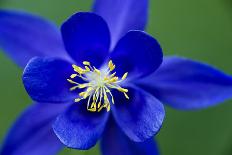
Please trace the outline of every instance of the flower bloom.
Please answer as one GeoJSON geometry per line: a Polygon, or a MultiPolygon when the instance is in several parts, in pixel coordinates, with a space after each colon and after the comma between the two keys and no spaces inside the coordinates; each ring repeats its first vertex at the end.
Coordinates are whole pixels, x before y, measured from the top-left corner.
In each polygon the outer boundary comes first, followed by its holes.
{"type": "Polygon", "coordinates": [[[69,147],[79,149],[88,149],[96,144],[97,141],[101,136],[104,130],[108,130],[105,126],[112,113],[112,118],[127,136],[132,140],[136,142],[141,142],[151,138],[159,131],[163,121],[165,112],[162,103],[152,95],[140,88],[135,82],[149,75],[155,71],[161,65],[163,56],[161,48],[156,40],[144,32],[140,31],[129,31],[125,36],[120,39],[112,52],[109,52],[110,44],[110,32],[106,23],[100,16],[92,13],[82,12],[74,15],[62,25],[62,35],[66,49],[73,61],[57,58],[43,58],[37,57],[30,60],[23,73],[23,82],[26,89],[31,98],[38,102],[62,104],[70,104],[66,111],[58,116],[53,124],[53,130],[62,143],[69,147]]]}
{"type": "MultiPolygon", "coordinates": [[[[135,155],[158,154],[156,146],[152,138],[160,129],[164,116],[163,102],[175,108],[185,110],[205,108],[219,103],[232,97],[232,78],[211,66],[184,58],[176,57],[163,57],[162,51],[158,43],[155,39],[144,32],[136,30],[126,32],[122,23],[128,22],[126,31],[130,29],[132,20],[123,21],[116,27],[112,16],[108,17],[110,11],[98,10],[102,6],[113,4],[107,2],[103,3],[99,0],[95,7],[95,12],[103,16],[101,17],[92,13],[78,13],[74,15],[64,23],[61,30],[63,41],[53,26],[33,16],[13,13],[5,11],[0,12],[0,44],[19,65],[24,67],[29,59],[34,56],[39,56],[30,60],[23,73],[23,83],[28,93],[36,103],[27,109],[16,122],[10,131],[3,146],[2,155],[34,154],[54,154],[65,146],[78,149],[89,149],[101,138],[102,153],[108,155],[120,154],[135,155]],[[35,51],[28,54],[17,53],[14,51],[28,51],[35,51]],[[36,31],[28,25],[28,21],[36,27],[36,31]],[[20,24],[21,31],[12,30],[20,24]],[[21,40],[16,44],[10,44],[16,40],[21,40]],[[39,40],[34,41],[35,35],[39,40]],[[107,24],[102,18],[106,20],[107,24]]],[[[142,29],[144,21],[142,19],[139,26],[134,28],[142,29]]]]}

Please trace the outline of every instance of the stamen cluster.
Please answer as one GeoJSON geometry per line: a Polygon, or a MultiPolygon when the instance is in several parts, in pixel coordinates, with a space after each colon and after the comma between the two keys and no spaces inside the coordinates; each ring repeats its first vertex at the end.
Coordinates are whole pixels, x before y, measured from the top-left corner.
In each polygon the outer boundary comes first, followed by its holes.
{"type": "Polygon", "coordinates": [[[83,68],[79,66],[73,64],[72,66],[75,72],[75,73],[71,75],[69,79],[67,79],[70,83],[76,85],[72,87],[71,86],[70,91],[73,91],[77,89],[83,89],[83,91],[79,93],[79,97],[75,99],[75,102],[78,102],[84,99],[88,98],[87,105],[87,110],[93,112],[99,112],[104,108],[106,108],[108,112],[109,110],[110,112],[110,103],[114,104],[114,98],[112,92],[111,94],[111,89],[115,89],[123,93],[126,98],[129,99],[128,94],[127,96],[128,89],[123,88],[118,84],[121,82],[125,80],[128,74],[128,72],[124,73],[120,80],[116,75],[116,72],[111,72],[116,68],[115,63],[114,65],[111,59],[108,63],[108,65],[107,69],[100,70],[96,69],[93,65],[92,67],[89,61],[83,61],[84,68],[83,66],[83,68]],[[83,83],[79,83],[75,81],[75,78],[80,78],[85,82],[83,83]]]}

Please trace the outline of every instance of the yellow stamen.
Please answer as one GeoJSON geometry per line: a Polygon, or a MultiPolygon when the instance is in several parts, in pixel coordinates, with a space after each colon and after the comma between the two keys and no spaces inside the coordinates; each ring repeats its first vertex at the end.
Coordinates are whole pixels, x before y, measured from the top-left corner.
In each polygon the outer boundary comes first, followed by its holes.
{"type": "Polygon", "coordinates": [[[73,74],[69,77],[73,79],[74,78],[78,75],[77,74],[73,74]]]}
{"type": "Polygon", "coordinates": [[[91,69],[87,66],[85,66],[85,69],[88,73],[90,70],[91,69]]]}
{"type": "Polygon", "coordinates": [[[83,64],[89,66],[90,66],[90,62],[86,61],[83,61],[83,64]]]}
{"type": "Polygon", "coordinates": [[[80,67],[75,65],[72,65],[72,66],[74,69],[74,71],[80,74],[84,74],[86,71],[80,67]]]}
{"type": "Polygon", "coordinates": [[[79,102],[81,99],[80,98],[76,98],[75,101],[75,102],[79,102]]]}
{"type": "Polygon", "coordinates": [[[124,73],[123,77],[120,79],[125,80],[128,74],[128,72],[124,73]]]}
{"type": "Polygon", "coordinates": [[[72,91],[80,87],[78,86],[74,86],[70,88],[70,91],[72,91]]]}
{"type": "Polygon", "coordinates": [[[83,92],[79,93],[79,96],[83,97],[86,93],[87,92],[83,92]]]}
{"type": "Polygon", "coordinates": [[[125,92],[124,95],[128,100],[129,98],[129,97],[125,92]]]}
{"type": "Polygon", "coordinates": [[[123,88],[119,87],[118,89],[119,91],[124,93],[129,91],[128,90],[128,89],[123,88]]]}
{"type": "Polygon", "coordinates": [[[86,92],[90,92],[94,89],[92,87],[88,87],[86,92]]]}
{"type": "Polygon", "coordinates": [[[112,83],[117,82],[118,81],[118,77],[114,77],[110,79],[109,82],[112,83]]]}
{"type": "Polygon", "coordinates": [[[108,66],[111,72],[112,71],[115,69],[115,65],[113,63],[111,59],[108,64],[108,66]]]}
{"type": "Polygon", "coordinates": [[[100,70],[99,70],[94,67],[94,72],[98,74],[99,76],[101,74],[100,70]]]}
{"type": "Polygon", "coordinates": [[[78,83],[70,79],[68,79],[66,80],[72,84],[78,84],[78,83]]]}
{"type": "Polygon", "coordinates": [[[78,87],[81,88],[85,88],[89,86],[88,82],[87,84],[79,84],[78,87]]]}
{"type": "Polygon", "coordinates": [[[78,67],[80,66],[72,65],[74,71],[79,74],[75,74],[75,73],[70,76],[71,79],[66,80],[70,83],[75,85],[69,89],[71,90],[69,91],[73,91],[77,89],[83,89],[83,91],[79,93],[80,97],[75,99],[75,102],[79,102],[84,99],[88,98],[87,105],[87,110],[91,112],[99,112],[104,109],[106,109],[106,111],[110,111],[110,108],[111,104],[114,104],[114,98],[112,92],[111,94],[111,89],[113,89],[118,90],[118,91],[123,93],[126,99],[129,99],[128,93],[128,89],[124,88],[123,88],[119,85],[121,81],[125,80],[128,76],[128,72],[124,73],[122,77],[120,79],[116,76],[116,72],[112,73],[111,73],[115,68],[115,64],[114,64],[111,59],[108,63],[108,68],[107,72],[103,71],[103,73],[102,74],[101,70],[97,69],[93,66],[91,66],[90,62],[86,61],[83,61],[84,68],[78,67]],[[77,77],[78,77],[85,81],[85,82],[80,84],[73,80],[77,77]]]}
{"type": "Polygon", "coordinates": [[[110,77],[114,77],[116,73],[115,71],[114,73],[110,75],[110,77]]]}

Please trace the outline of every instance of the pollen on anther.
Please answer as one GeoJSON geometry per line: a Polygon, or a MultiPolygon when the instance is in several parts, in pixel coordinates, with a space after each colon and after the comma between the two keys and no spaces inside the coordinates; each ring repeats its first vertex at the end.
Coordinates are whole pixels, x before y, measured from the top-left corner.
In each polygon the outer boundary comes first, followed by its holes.
{"type": "Polygon", "coordinates": [[[108,64],[108,66],[111,72],[112,71],[115,69],[115,65],[113,63],[111,59],[108,64]]]}
{"type": "Polygon", "coordinates": [[[77,75],[78,74],[73,74],[69,77],[71,78],[75,78],[77,75]]]}
{"type": "Polygon", "coordinates": [[[90,62],[86,61],[83,61],[83,64],[89,66],[90,66],[90,62]]]}
{"type": "Polygon", "coordinates": [[[105,70],[98,69],[90,65],[92,64],[88,61],[83,61],[83,67],[78,66],[73,64],[72,66],[75,72],[74,74],[71,74],[70,79],[66,79],[70,83],[75,85],[69,89],[71,90],[69,91],[73,91],[77,89],[81,89],[83,90],[79,93],[78,94],[78,98],[75,99],[75,102],[79,102],[84,99],[86,99],[87,105],[87,110],[91,112],[100,112],[103,108],[104,110],[105,107],[106,111],[110,111],[111,102],[113,105],[114,103],[114,97],[112,93],[111,94],[111,89],[115,89],[123,93],[126,99],[129,99],[128,93],[128,89],[124,88],[120,86],[120,83],[126,79],[128,75],[128,72],[124,73],[122,77],[120,78],[116,76],[116,72],[111,73],[115,68],[116,67],[114,63],[113,63],[111,59],[108,63],[108,67],[107,70],[103,69],[105,70]],[[75,81],[76,77],[82,78],[81,79],[85,82],[81,83],[78,83],[75,81]]]}
{"type": "Polygon", "coordinates": [[[125,80],[128,74],[128,72],[124,73],[124,74],[121,79],[124,80],[125,80]]]}
{"type": "Polygon", "coordinates": [[[81,99],[80,98],[76,98],[75,101],[75,102],[79,102],[81,99]]]}

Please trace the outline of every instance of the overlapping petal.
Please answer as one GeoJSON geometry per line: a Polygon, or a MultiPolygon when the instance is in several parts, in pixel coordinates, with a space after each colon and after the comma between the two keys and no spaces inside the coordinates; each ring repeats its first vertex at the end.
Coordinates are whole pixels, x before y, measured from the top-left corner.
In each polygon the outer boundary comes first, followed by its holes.
{"type": "Polygon", "coordinates": [[[148,14],[148,0],[136,0],[138,1],[130,0],[96,0],[93,9],[93,11],[104,18],[109,26],[111,33],[111,37],[112,41],[111,46],[111,50],[115,46],[118,40],[130,30],[144,30],[147,22],[148,14]]]}
{"type": "Polygon", "coordinates": [[[131,141],[118,127],[114,122],[112,119],[108,124],[103,135],[103,137],[101,141],[101,146],[102,154],[105,155],[150,155],[158,155],[159,153],[157,146],[157,145],[155,142],[152,138],[147,140],[144,142],[139,142],[141,143],[131,141]]]}
{"type": "Polygon", "coordinates": [[[44,19],[34,15],[28,14],[24,12],[4,10],[0,10],[0,46],[6,53],[9,56],[21,67],[25,67],[27,63],[32,57],[39,56],[43,57],[44,56],[61,57],[64,59],[70,59],[66,53],[63,44],[61,36],[59,30],[52,24],[44,19]]]}
{"type": "Polygon", "coordinates": [[[168,57],[164,59],[164,62],[161,66],[155,73],[141,81],[140,86],[145,89],[154,95],[160,100],[174,108],[185,110],[199,109],[204,108],[215,105],[224,101],[232,98],[232,76],[227,75],[215,68],[206,64],[184,58],[178,57],[168,57]]]}
{"type": "Polygon", "coordinates": [[[83,101],[78,102],[80,103],[74,103],[65,113],[58,116],[56,120],[53,125],[53,128],[55,132],[58,137],[67,147],[84,150],[88,149],[94,146],[97,142],[101,136],[104,130],[109,113],[106,112],[106,111],[98,113],[92,113],[86,110],[86,100],[83,101]]]}
{"type": "Polygon", "coordinates": [[[53,58],[32,58],[26,67],[23,74],[23,80],[24,86],[26,90],[33,100],[41,102],[61,103],[66,102],[73,101],[76,95],[75,93],[70,91],[71,85],[67,80],[73,72],[73,69],[71,64],[65,60],[53,58]]]}
{"type": "Polygon", "coordinates": [[[158,42],[152,37],[144,32],[140,31],[130,31],[120,40],[119,41],[114,50],[111,54],[111,58],[116,65],[117,73],[122,75],[125,72],[129,72],[130,77],[134,77],[132,78],[138,77],[145,76],[152,73],[153,72],[159,67],[162,62],[163,56],[162,50],[158,42]]]}
{"type": "Polygon", "coordinates": [[[129,100],[124,97],[120,92],[114,92],[115,96],[115,103],[112,107],[112,112],[116,122],[118,125],[128,137],[132,140],[136,142],[141,142],[151,138],[152,137],[160,130],[165,114],[164,108],[162,103],[153,96],[148,93],[147,93],[140,89],[130,87],[128,88],[129,90],[128,95],[130,98],[129,100]]]}
{"type": "Polygon", "coordinates": [[[105,21],[99,16],[93,13],[85,12],[79,12],[70,17],[67,21],[63,24],[61,29],[64,43],[67,51],[70,55],[76,62],[79,66],[83,61],[90,61],[95,67],[99,67],[104,61],[107,58],[109,50],[110,42],[110,33],[107,25],[105,21]]]}
{"type": "Polygon", "coordinates": [[[25,110],[15,123],[7,136],[3,146],[0,152],[1,155],[21,155],[25,154],[30,155],[54,155],[58,153],[64,146],[59,140],[54,133],[52,129],[52,123],[55,119],[57,115],[61,113],[66,109],[68,105],[64,104],[57,105],[51,104],[46,104],[36,103],[31,106],[25,110]]]}

